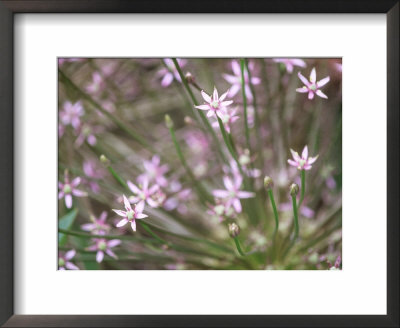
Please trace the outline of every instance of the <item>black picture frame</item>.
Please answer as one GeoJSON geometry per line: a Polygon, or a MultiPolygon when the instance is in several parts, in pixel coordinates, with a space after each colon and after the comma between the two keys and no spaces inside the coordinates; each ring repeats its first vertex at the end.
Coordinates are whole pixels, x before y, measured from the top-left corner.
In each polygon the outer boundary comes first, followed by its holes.
{"type": "Polygon", "coordinates": [[[399,158],[399,0],[274,0],[270,1],[252,0],[206,0],[196,1],[174,0],[94,0],[90,1],[76,0],[32,0],[28,1],[12,0],[0,0],[0,174],[0,323],[6,327],[145,327],[156,326],[191,327],[203,326],[290,327],[399,327],[399,158]],[[384,13],[387,18],[387,315],[334,315],[320,316],[304,315],[281,316],[275,315],[257,316],[155,316],[131,315],[116,316],[62,315],[14,315],[13,228],[14,207],[17,202],[13,189],[14,176],[13,163],[14,149],[13,70],[13,43],[14,15],[20,13],[384,13]]]}

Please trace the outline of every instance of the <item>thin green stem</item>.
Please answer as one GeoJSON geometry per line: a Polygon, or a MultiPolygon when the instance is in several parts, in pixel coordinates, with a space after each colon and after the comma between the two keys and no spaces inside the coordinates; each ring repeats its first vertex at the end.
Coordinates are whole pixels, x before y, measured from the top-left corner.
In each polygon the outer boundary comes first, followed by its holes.
{"type": "Polygon", "coordinates": [[[292,197],[292,203],[294,218],[294,236],[293,240],[295,241],[297,238],[299,234],[299,229],[298,214],[298,210],[297,206],[296,197],[294,194],[292,197]]]}
{"type": "Polygon", "coordinates": [[[237,249],[240,255],[242,256],[246,256],[246,253],[244,253],[241,247],[240,241],[239,241],[238,237],[234,237],[234,241],[237,249]]]}
{"type": "Polygon", "coordinates": [[[273,209],[275,221],[275,228],[273,236],[275,237],[278,231],[279,227],[279,222],[278,213],[276,205],[274,198],[272,189],[269,189],[268,192],[269,198],[273,209]]]}
{"type": "Polygon", "coordinates": [[[298,204],[297,207],[300,208],[300,206],[301,206],[305,196],[305,169],[301,170],[301,190],[300,199],[298,204]]]}
{"type": "Polygon", "coordinates": [[[247,148],[250,150],[250,138],[248,122],[247,102],[247,99],[245,89],[245,59],[240,59],[241,77],[242,96],[243,98],[244,118],[245,133],[246,139],[247,148]]]}
{"type": "Polygon", "coordinates": [[[153,232],[148,225],[141,220],[139,220],[139,223],[143,229],[147,232],[154,238],[161,243],[167,244],[168,246],[172,246],[169,244],[170,243],[166,241],[153,232]]]}

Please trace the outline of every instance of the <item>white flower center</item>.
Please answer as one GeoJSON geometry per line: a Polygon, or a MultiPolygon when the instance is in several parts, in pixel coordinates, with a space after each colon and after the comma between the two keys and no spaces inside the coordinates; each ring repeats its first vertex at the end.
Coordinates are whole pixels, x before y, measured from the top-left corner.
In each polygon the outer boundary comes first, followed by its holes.
{"type": "Polygon", "coordinates": [[[63,188],[64,193],[69,194],[67,193],[71,193],[72,190],[70,185],[69,184],[65,184],[63,188]]]}
{"type": "Polygon", "coordinates": [[[128,211],[126,213],[128,220],[132,220],[134,217],[134,211],[132,210],[128,211]]]}
{"type": "Polygon", "coordinates": [[[215,108],[213,109],[218,109],[219,105],[219,102],[215,100],[211,103],[211,107],[215,108]]]}

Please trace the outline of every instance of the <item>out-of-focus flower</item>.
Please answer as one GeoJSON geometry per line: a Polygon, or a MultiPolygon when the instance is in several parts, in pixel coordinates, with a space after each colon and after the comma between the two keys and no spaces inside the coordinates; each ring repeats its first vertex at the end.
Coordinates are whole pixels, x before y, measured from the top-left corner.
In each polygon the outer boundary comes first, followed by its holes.
{"type": "Polygon", "coordinates": [[[75,142],[75,147],[80,147],[85,140],[86,140],[89,145],[93,146],[97,143],[97,139],[94,133],[98,133],[104,130],[100,127],[96,127],[90,126],[91,125],[85,123],[80,125],[76,128],[76,133],[78,136],[75,142]]]}
{"type": "Polygon", "coordinates": [[[65,204],[67,208],[71,208],[72,206],[73,201],[72,196],[73,195],[77,197],[82,197],[87,196],[87,193],[77,189],[76,188],[80,183],[82,178],[78,177],[74,178],[70,183],[68,172],[66,171],[65,170],[64,177],[64,183],[60,182],[58,182],[58,186],[60,190],[58,196],[59,200],[60,199],[64,197],[65,201],[65,204]]]}
{"type": "Polygon", "coordinates": [[[339,255],[336,260],[334,265],[333,266],[328,262],[329,267],[330,265],[330,270],[340,270],[341,262],[341,256],[339,255]]]}
{"type": "Polygon", "coordinates": [[[342,64],[340,63],[335,63],[335,67],[338,72],[342,72],[342,64]]]}
{"type": "Polygon", "coordinates": [[[191,130],[189,131],[185,131],[185,141],[187,144],[195,154],[202,154],[209,150],[209,141],[206,135],[203,133],[199,131],[195,130],[191,130]]]}
{"type": "Polygon", "coordinates": [[[97,94],[103,90],[105,85],[104,82],[103,78],[99,72],[94,72],[92,75],[92,82],[86,86],[86,91],[90,94],[94,95],[97,94]]]}
{"type": "Polygon", "coordinates": [[[90,251],[96,251],[96,260],[99,264],[103,261],[105,253],[111,257],[115,258],[116,259],[118,258],[115,253],[110,249],[121,244],[121,241],[117,239],[109,240],[107,240],[103,238],[93,238],[94,244],[86,248],[90,251]]]}
{"type": "Polygon", "coordinates": [[[216,204],[214,205],[209,205],[209,209],[207,210],[207,214],[221,222],[227,218],[233,218],[237,215],[232,205],[219,199],[216,199],[216,204]]]}
{"type": "Polygon", "coordinates": [[[84,110],[81,102],[79,101],[73,104],[68,101],[63,104],[63,109],[60,113],[60,119],[63,125],[72,125],[74,129],[78,128],[81,122],[80,121],[80,117],[84,115],[84,110]]]}
{"type": "Polygon", "coordinates": [[[58,124],[58,138],[60,139],[64,134],[65,130],[65,126],[62,124],[58,124]]]}
{"type": "Polygon", "coordinates": [[[58,257],[58,269],[61,270],[67,270],[65,269],[72,270],[79,270],[79,269],[75,264],[70,261],[76,255],[76,251],[72,249],[72,250],[67,251],[64,255],[62,252],[59,252],[58,257]]]}
{"type": "MultiPolygon", "coordinates": [[[[226,131],[229,133],[231,132],[231,125],[239,119],[239,116],[236,115],[237,109],[230,110],[227,108],[223,108],[225,109],[221,109],[221,115],[219,115],[226,131]]],[[[214,121],[212,125],[214,128],[218,128],[220,126],[219,125],[218,121],[214,121]]]]}
{"type": "MultiPolygon", "coordinates": [[[[235,60],[231,61],[232,70],[234,75],[223,74],[224,79],[232,85],[229,91],[228,97],[234,97],[242,87],[242,78],[241,69],[239,63],[235,60]]],[[[245,92],[247,99],[252,100],[253,98],[249,82],[249,75],[247,71],[248,70],[244,70],[244,74],[245,92]]],[[[252,76],[251,80],[251,84],[256,85],[260,84],[261,80],[257,77],[252,76]]],[[[254,69],[254,63],[250,62],[248,66],[250,71],[254,69]]]]}
{"type": "Polygon", "coordinates": [[[328,97],[319,89],[322,87],[330,81],[330,77],[328,76],[324,78],[317,82],[316,79],[316,72],[315,68],[313,68],[310,75],[309,80],[309,81],[299,72],[298,71],[298,76],[300,80],[305,84],[302,88],[297,88],[296,91],[302,93],[308,93],[308,99],[313,99],[315,94],[322,98],[323,98],[327,99],[328,97]]]}
{"type": "Polygon", "coordinates": [[[91,232],[93,234],[100,235],[104,235],[108,232],[110,231],[111,227],[110,225],[106,223],[107,216],[107,212],[103,211],[98,218],[91,216],[90,218],[92,222],[93,223],[88,223],[81,225],[81,229],[85,231],[91,232]]]}
{"type": "Polygon", "coordinates": [[[91,179],[102,179],[104,176],[104,172],[102,168],[96,166],[96,162],[92,160],[85,160],[83,164],[83,170],[85,174],[91,180],[85,179],[85,183],[89,186],[94,193],[98,193],[100,192],[100,188],[99,184],[91,179]]]}
{"type": "Polygon", "coordinates": [[[318,156],[318,155],[314,157],[308,157],[308,149],[307,144],[302,151],[302,155],[300,158],[299,154],[291,149],[291,152],[294,160],[288,159],[288,163],[292,166],[296,167],[300,170],[310,170],[312,167],[311,163],[312,164],[317,160],[318,156]]]}
{"type": "Polygon", "coordinates": [[[223,94],[219,97],[217,89],[214,87],[213,95],[211,96],[210,96],[202,90],[201,92],[202,96],[206,103],[202,105],[196,106],[194,107],[201,110],[208,110],[207,117],[210,117],[214,115],[218,115],[222,120],[223,114],[222,109],[224,109],[228,106],[234,102],[232,100],[226,101],[224,101],[228,94],[229,90],[223,94]]]}
{"type": "Polygon", "coordinates": [[[294,66],[296,66],[304,68],[306,67],[306,63],[303,60],[295,58],[277,58],[272,60],[277,63],[281,63],[285,65],[286,69],[287,72],[291,74],[293,72],[294,66]]]}
{"type": "Polygon", "coordinates": [[[187,212],[187,206],[184,204],[190,199],[191,193],[191,189],[187,188],[178,192],[173,196],[167,199],[164,204],[163,206],[167,211],[171,211],[175,209],[180,213],[183,214],[187,212]]]}
{"type": "Polygon", "coordinates": [[[148,216],[142,213],[144,208],[144,202],[140,202],[137,204],[135,204],[133,210],[131,206],[131,205],[125,195],[123,195],[123,198],[125,207],[125,211],[114,209],[112,210],[118,215],[123,217],[123,219],[118,222],[117,227],[121,227],[125,225],[129,222],[131,223],[132,230],[136,232],[136,224],[135,220],[138,219],[142,219],[148,217],[148,216]]]}
{"type": "MultiPolygon", "coordinates": [[[[162,69],[158,72],[158,75],[163,77],[161,81],[161,83],[162,87],[166,87],[170,85],[174,79],[174,78],[179,82],[181,82],[181,79],[172,59],[167,58],[162,60],[164,61],[164,62],[167,67],[162,69]]],[[[181,68],[185,66],[186,62],[186,60],[181,59],[177,59],[178,64],[181,68]]]]}
{"type": "Polygon", "coordinates": [[[156,184],[150,187],[149,186],[149,180],[147,176],[145,176],[142,181],[140,186],[139,187],[130,181],[127,181],[127,184],[130,189],[135,195],[135,196],[129,198],[130,203],[134,203],[143,202],[143,207],[145,202],[149,205],[154,208],[160,206],[158,205],[160,204],[153,200],[152,195],[158,191],[160,187],[156,184]]]}
{"type": "MultiPolygon", "coordinates": [[[[307,218],[313,218],[315,213],[311,208],[306,206],[304,202],[299,209],[301,215],[307,218]]],[[[279,206],[279,210],[283,212],[290,212],[293,210],[291,201],[286,203],[281,203],[279,206]]]]}
{"type": "Polygon", "coordinates": [[[240,201],[241,198],[251,198],[255,196],[254,192],[243,191],[239,190],[241,186],[242,182],[242,176],[235,176],[233,180],[225,175],[223,179],[226,190],[222,190],[218,189],[213,191],[214,197],[226,199],[226,206],[233,206],[237,213],[241,213],[242,209],[240,201]]]}
{"type": "Polygon", "coordinates": [[[143,184],[145,180],[147,177],[148,181],[155,181],[158,185],[162,187],[166,187],[168,185],[168,181],[167,180],[164,176],[165,173],[168,172],[169,168],[167,164],[160,165],[160,158],[158,155],[154,155],[151,160],[152,161],[144,161],[143,164],[145,171],[145,173],[140,175],[137,180],[143,184]]]}

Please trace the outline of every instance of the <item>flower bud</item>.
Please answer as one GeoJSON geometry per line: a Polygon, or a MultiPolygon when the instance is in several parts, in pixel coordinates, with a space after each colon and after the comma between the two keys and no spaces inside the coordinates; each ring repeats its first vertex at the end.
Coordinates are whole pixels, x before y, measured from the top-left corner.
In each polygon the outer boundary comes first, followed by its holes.
{"type": "Polygon", "coordinates": [[[194,123],[192,118],[188,116],[185,116],[184,119],[185,124],[190,125],[192,125],[194,123]]]}
{"type": "Polygon", "coordinates": [[[294,183],[290,185],[290,195],[292,196],[296,196],[298,194],[299,190],[299,188],[297,184],[294,183]]]}
{"type": "Polygon", "coordinates": [[[173,126],[173,122],[168,114],[166,114],[165,117],[165,122],[168,129],[169,129],[173,128],[174,124],[173,126]]]}
{"type": "Polygon", "coordinates": [[[110,162],[108,158],[103,154],[100,156],[100,162],[106,165],[107,167],[110,163],[110,162]]]}
{"type": "Polygon", "coordinates": [[[235,223],[230,223],[228,226],[229,235],[233,238],[237,237],[239,235],[240,231],[240,230],[239,226],[235,223]]]}
{"type": "Polygon", "coordinates": [[[190,84],[194,82],[195,80],[193,76],[190,72],[187,72],[185,76],[186,81],[190,84]]]}
{"type": "Polygon", "coordinates": [[[273,188],[274,184],[273,179],[271,177],[267,176],[265,176],[264,181],[264,186],[266,190],[269,190],[273,188]]]}

